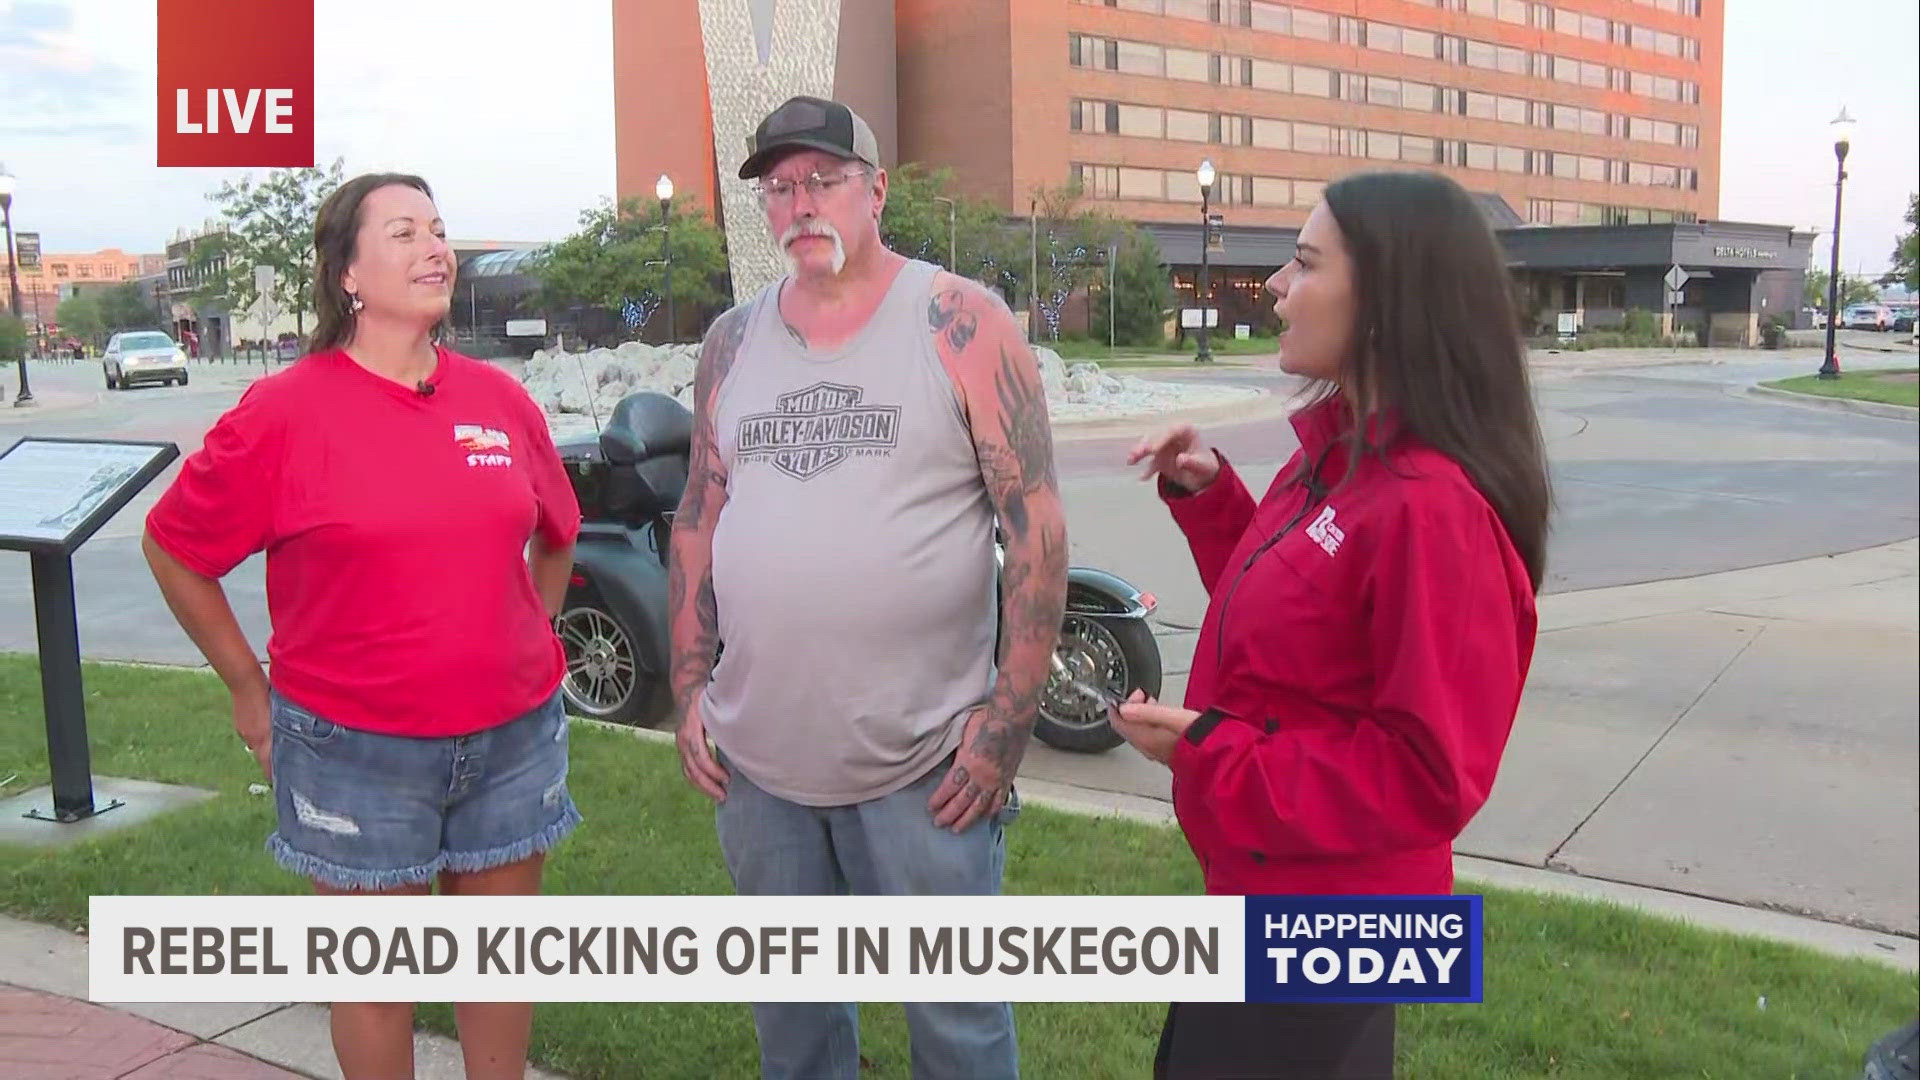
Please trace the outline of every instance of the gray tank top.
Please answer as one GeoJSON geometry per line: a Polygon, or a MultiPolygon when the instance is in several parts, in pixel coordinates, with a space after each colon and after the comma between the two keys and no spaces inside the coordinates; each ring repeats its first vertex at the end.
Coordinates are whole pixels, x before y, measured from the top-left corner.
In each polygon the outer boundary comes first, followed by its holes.
{"type": "Polygon", "coordinates": [[[936,266],[912,259],[900,270],[868,325],[838,349],[806,350],[785,330],[778,309],[779,281],[754,297],[735,364],[717,394],[714,418],[719,452],[730,477],[713,538],[713,578],[722,654],[700,704],[707,732],[735,768],[773,795],[806,805],[840,805],[890,794],[927,772],[958,745],[967,713],[987,700],[997,676],[994,515],[955,388],[933,345],[927,314],[936,266]]]}

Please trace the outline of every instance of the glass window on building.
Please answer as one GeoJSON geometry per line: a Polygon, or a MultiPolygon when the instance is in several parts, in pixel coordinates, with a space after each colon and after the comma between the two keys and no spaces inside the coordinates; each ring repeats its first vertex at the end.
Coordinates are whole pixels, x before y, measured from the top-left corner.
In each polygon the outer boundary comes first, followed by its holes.
{"type": "Polygon", "coordinates": [[[1465,0],[1465,9],[1469,14],[1492,18],[1496,15],[1496,0],[1465,0]]]}
{"type": "Polygon", "coordinates": [[[1401,80],[1401,99],[1403,108],[1420,111],[1440,111],[1440,96],[1433,85],[1401,80]]]}
{"type": "Polygon", "coordinates": [[[1504,122],[1523,125],[1528,123],[1529,102],[1523,99],[1501,96],[1496,101],[1497,118],[1504,122]]]}
{"type": "Polygon", "coordinates": [[[1292,181],[1293,205],[1297,207],[1310,207],[1319,203],[1325,185],[1324,181],[1296,179],[1292,181]]]}
{"type": "Polygon", "coordinates": [[[1121,41],[1118,48],[1118,70],[1125,73],[1157,76],[1164,75],[1164,50],[1159,46],[1133,42],[1121,41]]]}
{"type": "Polygon", "coordinates": [[[1525,50],[1499,45],[1496,49],[1496,69],[1505,73],[1524,75],[1530,74],[1530,64],[1529,55],[1525,50]]]}
{"type": "Polygon", "coordinates": [[[1201,194],[1197,177],[1190,169],[1182,171],[1169,171],[1164,174],[1164,197],[1172,201],[1199,203],[1201,194]]]}
{"type": "Polygon", "coordinates": [[[1168,48],[1164,50],[1166,77],[1201,82],[1211,81],[1209,53],[1184,49],[1168,48]]]}
{"type": "Polygon", "coordinates": [[[1468,142],[1467,147],[1466,166],[1469,168],[1489,171],[1495,169],[1495,149],[1492,145],[1468,142]]]}
{"type": "Polygon", "coordinates": [[[1519,25],[1528,25],[1528,3],[1524,0],[1498,0],[1498,6],[1497,17],[1502,21],[1519,25]]]}
{"type": "Polygon", "coordinates": [[[1557,178],[1566,179],[1578,179],[1578,171],[1579,155],[1561,152],[1555,152],[1550,155],[1551,174],[1557,178]]]}
{"type": "Polygon", "coordinates": [[[1556,32],[1572,36],[1579,36],[1581,31],[1581,16],[1579,12],[1563,8],[1556,8],[1554,12],[1553,28],[1556,32]]]}
{"type": "Polygon", "coordinates": [[[1383,161],[1397,161],[1401,159],[1401,137],[1398,133],[1374,131],[1359,132],[1364,138],[1365,146],[1364,150],[1366,158],[1383,161]]]}
{"type": "Polygon", "coordinates": [[[1372,21],[1366,23],[1365,44],[1367,48],[1379,51],[1399,53],[1403,47],[1401,27],[1372,21]]]}
{"type": "Polygon", "coordinates": [[[1252,29],[1281,34],[1292,34],[1291,9],[1283,4],[1266,2],[1266,0],[1252,0],[1249,15],[1249,23],[1252,29]]]}
{"type": "Polygon", "coordinates": [[[1118,194],[1118,170],[1111,166],[1075,164],[1071,170],[1072,178],[1089,198],[1115,198],[1118,194]]]}
{"type": "Polygon", "coordinates": [[[1159,14],[1162,10],[1161,0],[1105,0],[1105,6],[1116,7],[1120,9],[1155,14],[1159,14]]]}
{"type": "Polygon", "coordinates": [[[1335,40],[1335,29],[1334,17],[1325,13],[1306,9],[1296,9],[1291,12],[1292,36],[1316,40],[1329,41],[1335,40]]]}
{"type": "Polygon", "coordinates": [[[1500,145],[1496,150],[1496,167],[1499,171],[1514,173],[1526,173],[1528,164],[1526,151],[1521,148],[1500,145]]]}
{"type": "Polygon", "coordinates": [[[1170,109],[1165,113],[1166,137],[1170,139],[1199,142],[1208,141],[1210,126],[1210,114],[1186,110],[1170,109]]]}
{"type": "Polygon", "coordinates": [[[1119,167],[1118,172],[1119,198],[1163,200],[1166,196],[1165,173],[1159,170],[1119,167]]]}
{"type": "Polygon", "coordinates": [[[1165,136],[1163,113],[1159,108],[1125,104],[1119,104],[1117,108],[1117,133],[1125,136],[1142,137],[1159,139],[1165,136]]]}
{"type": "Polygon", "coordinates": [[[1301,95],[1319,97],[1333,97],[1332,73],[1326,69],[1304,66],[1294,66],[1293,71],[1293,93],[1301,95]]]}
{"type": "Polygon", "coordinates": [[[1401,28],[1401,47],[1405,55],[1431,59],[1438,57],[1438,39],[1436,34],[1427,31],[1410,28],[1401,28]]]}
{"type": "Polygon", "coordinates": [[[1293,149],[1292,134],[1292,125],[1289,121],[1258,117],[1254,117],[1252,123],[1253,144],[1261,148],[1285,150],[1293,149]]]}
{"type": "Polygon", "coordinates": [[[1421,164],[1439,164],[1435,140],[1430,137],[1407,134],[1401,136],[1401,160],[1421,164]]]}
{"type": "Polygon", "coordinates": [[[1164,13],[1169,16],[1200,21],[1214,21],[1213,0],[1164,0],[1164,13]]]}
{"type": "Polygon", "coordinates": [[[1581,36],[1591,40],[1604,42],[1610,40],[1610,28],[1608,19],[1593,15],[1581,15],[1581,36]]]}
{"type": "Polygon", "coordinates": [[[1379,77],[1367,77],[1366,82],[1366,102],[1372,105],[1397,108],[1402,107],[1402,86],[1399,80],[1379,77]]]}
{"type": "Polygon", "coordinates": [[[1496,115],[1496,99],[1494,95],[1468,90],[1465,94],[1467,116],[1478,119],[1494,119],[1496,115]]]}
{"type": "Polygon", "coordinates": [[[1252,178],[1252,201],[1257,205],[1282,206],[1291,206],[1293,198],[1292,182],[1283,178],[1257,176],[1252,178]]]}
{"type": "Polygon", "coordinates": [[[1296,122],[1292,126],[1293,149],[1298,152],[1305,153],[1326,154],[1331,152],[1332,144],[1332,134],[1331,129],[1323,125],[1296,122]]]}
{"type": "Polygon", "coordinates": [[[1256,88],[1285,93],[1289,93],[1294,91],[1291,65],[1282,62],[1260,59],[1251,59],[1251,85],[1256,88]]]}
{"type": "Polygon", "coordinates": [[[1469,40],[1465,44],[1465,61],[1468,66],[1491,70],[1496,67],[1497,60],[1496,49],[1491,43],[1469,40]]]}
{"type": "Polygon", "coordinates": [[[1583,181],[1596,182],[1607,182],[1607,161],[1603,159],[1585,156],[1578,158],[1578,178],[1583,181]]]}

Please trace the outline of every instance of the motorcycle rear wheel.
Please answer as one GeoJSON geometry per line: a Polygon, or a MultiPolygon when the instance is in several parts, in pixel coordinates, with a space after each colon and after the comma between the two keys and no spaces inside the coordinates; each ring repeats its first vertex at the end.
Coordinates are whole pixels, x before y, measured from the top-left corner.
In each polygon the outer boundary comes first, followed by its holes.
{"type": "MultiPolygon", "coordinates": [[[[1160,693],[1162,676],[1160,652],[1145,619],[1099,619],[1070,612],[1064,619],[1055,652],[1072,678],[1104,688],[1122,700],[1138,689],[1155,698],[1160,693]]],[[[1042,689],[1034,735],[1044,744],[1057,749],[1085,753],[1099,753],[1118,747],[1126,740],[1112,727],[1105,708],[1081,693],[1057,672],[1042,689]]]]}
{"type": "Polygon", "coordinates": [[[592,598],[572,596],[554,623],[565,653],[566,672],[560,688],[570,711],[594,719],[632,726],[652,727],[666,716],[664,688],[640,669],[635,660],[632,636],[618,618],[592,598]]]}

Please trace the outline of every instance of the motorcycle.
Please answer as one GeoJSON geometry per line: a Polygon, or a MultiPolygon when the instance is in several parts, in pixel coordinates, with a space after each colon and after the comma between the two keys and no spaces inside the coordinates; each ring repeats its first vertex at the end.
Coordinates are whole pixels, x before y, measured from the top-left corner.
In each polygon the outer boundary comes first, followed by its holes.
{"type": "MultiPolygon", "coordinates": [[[[583,513],[568,590],[555,626],[567,657],[562,693],[571,711],[584,716],[629,725],[655,727],[672,715],[667,577],[673,516],[686,487],[693,420],[690,410],[669,395],[643,391],[624,396],[595,438],[559,441],[558,447],[583,513]]],[[[1069,567],[1066,608],[1033,734],[1043,743],[1059,749],[1092,753],[1113,749],[1124,741],[1109,723],[1108,706],[1139,689],[1157,697],[1162,679],[1161,656],[1148,622],[1157,601],[1119,577],[1093,567],[1069,567]]],[[[1004,565],[1004,551],[996,529],[996,565],[1004,565]]]]}

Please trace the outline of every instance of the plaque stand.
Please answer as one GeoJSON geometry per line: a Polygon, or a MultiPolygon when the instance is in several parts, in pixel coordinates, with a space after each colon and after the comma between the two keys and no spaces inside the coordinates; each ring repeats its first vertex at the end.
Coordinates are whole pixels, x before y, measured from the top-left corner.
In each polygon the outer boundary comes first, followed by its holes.
{"type": "Polygon", "coordinates": [[[72,559],[72,554],[180,455],[176,444],[32,437],[19,439],[0,456],[0,549],[25,550],[30,556],[51,788],[51,812],[36,804],[20,816],[72,826],[127,804],[111,794],[103,804],[96,804],[87,731],[72,559]]]}

